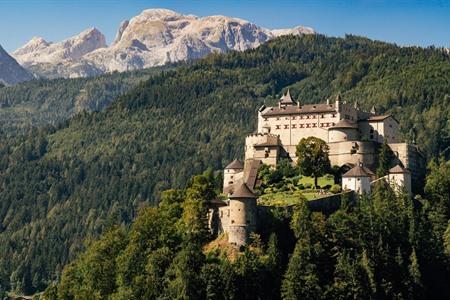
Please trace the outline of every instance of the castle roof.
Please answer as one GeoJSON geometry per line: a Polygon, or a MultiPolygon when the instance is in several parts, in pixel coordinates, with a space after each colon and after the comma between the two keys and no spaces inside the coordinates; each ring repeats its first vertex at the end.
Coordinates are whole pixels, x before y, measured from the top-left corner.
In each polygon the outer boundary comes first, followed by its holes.
{"type": "Polygon", "coordinates": [[[231,199],[238,199],[245,198],[256,199],[257,197],[248,187],[245,183],[241,183],[236,189],[229,197],[231,199]]]}
{"type": "Polygon", "coordinates": [[[369,121],[382,121],[386,119],[387,118],[391,117],[391,115],[389,114],[387,115],[381,115],[371,116],[368,118],[366,119],[369,121]]]}
{"type": "Polygon", "coordinates": [[[332,127],[329,128],[329,130],[343,128],[353,128],[357,129],[358,127],[359,126],[355,123],[345,119],[342,119],[332,127]]]}
{"type": "Polygon", "coordinates": [[[389,173],[392,174],[396,174],[411,173],[408,170],[397,164],[397,165],[389,170],[389,173]]]}
{"type": "Polygon", "coordinates": [[[224,168],[226,169],[243,169],[244,167],[244,163],[241,161],[236,159],[234,160],[229,164],[224,168]]]}
{"type": "Polygon", "coordinates": [[[209,200],[208,203],[213,206],[226,206],[227,204],[226,202],[218,198],[216,198],[209,200]]]}
{"type": "Polygon", "coordinates": [[[374,173],[369,169],[363,166],[362,163],[360,163],[344,174],[343,173],[342,177],[369,177],[374,176],[374,173]]]}
{"type": "Polygon", "coordinates": [[[287,92],[287,93],[280,98],[280,102],[281,104],[290,105],[296,104],[296,103],[292,98],[290,94],[289,88],[287,92]]]}
{"type": "Polygon", "coordinates": [[[297,106],[276,107],[272,107],[262,114],[262,116],[272,116],[283,115],[300,114],[321,113],[332,112],[336,112],[335,104],[330,104],[322,103],[320,104],[312,104],[297,106]]]}

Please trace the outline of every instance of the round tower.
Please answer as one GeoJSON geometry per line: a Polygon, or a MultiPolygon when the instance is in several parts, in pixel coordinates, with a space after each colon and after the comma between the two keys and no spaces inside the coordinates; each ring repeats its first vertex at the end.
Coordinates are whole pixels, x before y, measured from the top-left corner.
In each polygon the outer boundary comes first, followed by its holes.
{"type": "Polygon", "coordinates": [[[229,195],[229,209],[230,213],[229,215],[228,238],[229,243],[235,244],[238,246],[242,246],[247,243],[250,233],[256,231],[256,221],[257,209],[256,196],[248,187],[245,183],[241,183],[233,193],[229,195]]]}
{"type": "Polygon", "coordinates": [[[328,141],[330,143],[337,142],[354,141],[358,140],[358,125],[345,119],[344,119],[342,120],[341,120],[332,127],[329,128],[328,141]]]}
{"type": "Polygon", "coordinates": [[[242,178],[244,166],[244,163],[241,161],[236,159],[233,161],[228,165],[224,168],[224,175],[223,190],[225,194],[228,194],[228,190],[238,179],[242,178]]]}
{"type": "Polygon", "coordinates": [[[389,182],[397,192],[401,192],[404,188],[408,194],[412,194],[411,179],[411,173],[406,169],[399,165],[395,166],[389,170],[388,178],[389,182]]]}

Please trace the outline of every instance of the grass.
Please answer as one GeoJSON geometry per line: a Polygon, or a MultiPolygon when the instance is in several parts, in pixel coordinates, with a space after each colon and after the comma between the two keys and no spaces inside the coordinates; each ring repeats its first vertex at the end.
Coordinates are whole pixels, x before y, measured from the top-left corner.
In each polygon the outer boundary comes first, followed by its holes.
{"type": "MultiPolygon", "coordinates": [[[[332,175],[324,175],[326,176],[319,177],[318,180],[318,185],[322,187],[328,185],[332,186],[334,183],[334,179],[332,175]]],[[[314,177],[302,176],[298,182],[299,184],[303,184],[304,186],[307,184],[311,184],[309,185],[314,186],[314,177]]]]}

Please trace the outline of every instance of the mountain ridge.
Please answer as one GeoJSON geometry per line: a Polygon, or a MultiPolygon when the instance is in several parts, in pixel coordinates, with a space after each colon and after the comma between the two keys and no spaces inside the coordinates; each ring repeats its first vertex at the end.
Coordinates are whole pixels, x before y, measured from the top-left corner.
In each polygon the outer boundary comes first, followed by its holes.
{"type": "Polygon", "coordinates": [[[57,43],[49,43],[42,38],[34,38],[23,46],[12,52],[12,56],[20,63],[34,73],[47,78],[64,77],[84,77],[102,74],[107,72],[136,70],[176,62],[200,58],[214,52],[242,51],[256,47],[269,40],[279,36],[291,34],[295,35],[314,34],[315,32],[312,28],[300,26],[294,28],[269,30],[242,19],[218,15],[200,17],[193,15],[184,15],[171,10],[163,9],[147,9],[129,20],[122,21],[117,31],[116,36],[111,45],[107,46],[103,34],[95,28],[88,29],[77,35],[57,43]]]}

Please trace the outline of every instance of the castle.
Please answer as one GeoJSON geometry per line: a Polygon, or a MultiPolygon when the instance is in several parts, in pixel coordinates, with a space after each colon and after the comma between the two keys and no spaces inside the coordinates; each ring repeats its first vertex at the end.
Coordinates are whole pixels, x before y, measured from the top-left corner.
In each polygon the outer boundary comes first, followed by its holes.
{"type": "Polygon", "coordinates": [[[254,192],[257,182],[257,172],[260,165],[266,164],[275,168],[280,159],[288,159],[296,164],[296,147],[302,138],[313,136],[324,140],[329,147],[329,158],[332,166],[339,166],[342,171],[342,188],[359,194],[370,193],[372,183],[382,179],[393,187],[411,192],[412,180],[420,180],[424,167],[423,156],[415,145],[400,142],[399,122],[391,115],[378,115],[373,107],[370,112],[363,111],[356,102],[352,104],[346,103],[338,94],[334,102],[327,101],[320,104],[303,104],[293,99],[288,91],[278,100],[278,106],[272,107],[262,106],[258,111],[258,121],[256,133],[247,136],[245,142],[245,162],[235,160],[224,169],[223,193],[228,196],[227,202],[217,201],[216,206],[210,212],[210,219],[217,218],[217,231],[228,233],[229,242],[239,245],[245,245],[249,234],[255,230],[258,222],[257,198],[254,192]],[[382,143],[386,143],[395,155],[395,167],[390,170],[388,175],[377,179],[373,171],[377,168],[379,148],[382,143]]]}

